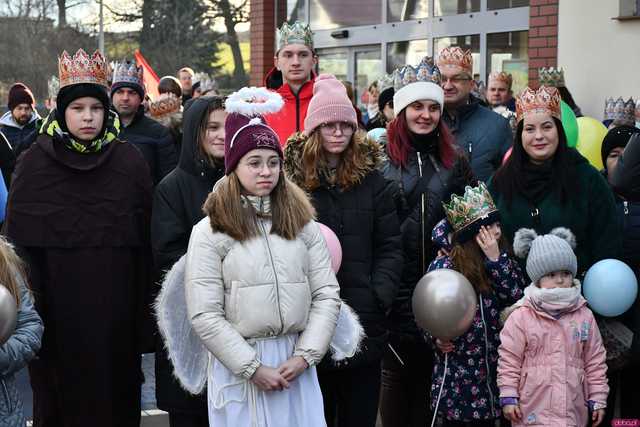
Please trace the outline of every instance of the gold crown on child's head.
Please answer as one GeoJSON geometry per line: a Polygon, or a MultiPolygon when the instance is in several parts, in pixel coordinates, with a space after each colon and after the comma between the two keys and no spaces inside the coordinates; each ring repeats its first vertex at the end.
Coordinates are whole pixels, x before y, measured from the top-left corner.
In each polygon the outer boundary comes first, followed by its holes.
{"type": "Polygon", "coordinates": [[[96,84],[107,87],[108,65],[106,60],[100,51],[96,50],[90,57],[83,49],[79,49],[72,57],[64,50],[58,60],[58,64],[60,88],[76,84],[85,83],[96,84]]]}

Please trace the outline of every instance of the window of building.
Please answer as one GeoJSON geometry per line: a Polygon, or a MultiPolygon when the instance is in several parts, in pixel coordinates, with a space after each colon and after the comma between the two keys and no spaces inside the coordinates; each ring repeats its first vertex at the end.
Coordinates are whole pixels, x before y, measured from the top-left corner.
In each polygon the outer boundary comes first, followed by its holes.
{"type": "Polygon", "coordinates": [[[299,21],[303,22],[306,21],[306,17],[305,0],[286,0],[286,18],[287,22],[292,23],[295,21],[299,21]]]}
{"type": "Polygon", "coordinates": [[[468,13],[480,11],[480,0],[434,0],[434,16],[442,16],[468,13]]]}
{"type": "Polygon", "coordinates": [[[340,27],[379,24],[382,19],[382,0],[309,0],[310,6],[310,23],[312,29],[323,30],[332,29],[340,27]]]}
{"type": "Polygon", "coordinates": [[[513,85],[512,89],[515,95],[519,93],[526,88],[528,81],[528,31],[520,31],[518,32],[508,32],[487,34],[487,75],[494,71],[504,71],[510,73],[513,77],[513,85]]]}
{"type": "Polygon", "coordinates": [[[428,55],[428,40],[425,39],[421,40],[416,40],[397,42],[387,44],[387,56],[386,73],[392,73],[394,69],[402,67],[406,64],[417,65],[423,57],[428,55]]]}
{"type": "Polygon", "coordinates": [[[346,80],[348,76],[348,65],[349,57],[347,49],[323,49],[317,51],[318,55],[321,59],[318,63],[318,72],[321,73],[333,74],[338,80],[346,80]]]}
{"type": "Polygon", "coordinates": [[[623,19],[627,18],[630,19],[637,19],[637,17],[640,17],[640,0],[619,0],[619,16],[616,18],[623,19]]]}
{"type": "Polygon", "coordinates": [[[453,46],[457,46],[465,50],[471,50],[473,61],[473,70],[474,78],[478,78],[480,71],[480,34],[476,34],[472,35],[468,35],[451,37],[445,37],[434,39],[434,57],[442,50],[447,47],[453,46]]]}
{"type": "Polygon", "coordinates": [[[387,22],[394,22],[412,20],[428,17],[429,15],[428,4],[428,0],[387,0],[387,22]]]}
{"type": "Polygon", "coordinates": [[[370,84],[377,80],[380,76],[382,67],[381,54],[379,46],[374,48],[366,49],[355,51],[355,96],[356,104],[364,111],[366,111],[366,105],[364,104],[362,95],[367,91],[370,84]]]}
{"type": "Polygon", "coordinates": [[[529,6],[530,2],[529,0],[487,0],[487,10],[493,10],[529,6]]]}

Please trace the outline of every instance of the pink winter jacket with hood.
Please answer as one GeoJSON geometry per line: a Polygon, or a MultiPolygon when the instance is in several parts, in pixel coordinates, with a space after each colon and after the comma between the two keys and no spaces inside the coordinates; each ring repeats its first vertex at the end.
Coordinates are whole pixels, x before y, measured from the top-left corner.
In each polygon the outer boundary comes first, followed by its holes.
{"type": "Polygon", "coordinates": [[[536,309],[526,296],[520,306],[510,314],[500,335],[499,360],[497,382],[500,389],[500,397],[517,397],[523,418],[512,426],[551,426],[555,427],[587,425],[588,413],[587,400],[605,405],[609,390],[606,374],[605,351],[599,330],[591,310],[586,307],[586,300],[581,297],[577,303],[557,319],[545,312],[536,309]]]}

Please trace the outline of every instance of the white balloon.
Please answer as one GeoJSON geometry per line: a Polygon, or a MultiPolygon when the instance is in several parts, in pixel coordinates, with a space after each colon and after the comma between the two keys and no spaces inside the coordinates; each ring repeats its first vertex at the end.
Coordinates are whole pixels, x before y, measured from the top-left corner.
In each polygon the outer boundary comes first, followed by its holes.
{"type": "Polygon", "coordinates": [[[0,345],[2,345],[8,340],[15,330],[17,319],[17,306],[15,298],[11,294],[5,286],[0,285],[0,345]]]}

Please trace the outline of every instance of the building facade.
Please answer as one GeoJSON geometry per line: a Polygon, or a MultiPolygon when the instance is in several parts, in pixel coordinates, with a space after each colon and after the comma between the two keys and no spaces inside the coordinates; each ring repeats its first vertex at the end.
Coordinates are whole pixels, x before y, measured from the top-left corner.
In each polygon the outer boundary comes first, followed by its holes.
{"type": "Polygon", "coordinates": [[[319,58],[318,71],[331,73],[354,84],[357,100],[364,93],[371,82],[405,64],[417,64],[423,56],[436,54],[445,47],[455,45],[471,50],[474,58],[474,76],[479,81],[486,81],[486,76],[493,71],[508,71],[514,76],[514,92],[517,93],[529,84],[536,86],[538,66],[557,66],[558,26],[558,0],[251,0],[251,72],[252,84],[261,85],[263,77],[273,65],[276,28],[284,21],[300,20],[309,23],[314,33],[314,42],[319,58]]]}

